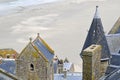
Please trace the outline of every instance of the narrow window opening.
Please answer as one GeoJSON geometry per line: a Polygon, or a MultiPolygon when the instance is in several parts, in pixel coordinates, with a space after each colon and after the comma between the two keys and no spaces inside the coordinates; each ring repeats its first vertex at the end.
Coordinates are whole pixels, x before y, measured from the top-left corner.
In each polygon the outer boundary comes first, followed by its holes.
{"type": "Polygon", "coordinates": [[[32,64],[30,64],[30,70],[33,71],[34,71],[34,65],[32,64]]]}

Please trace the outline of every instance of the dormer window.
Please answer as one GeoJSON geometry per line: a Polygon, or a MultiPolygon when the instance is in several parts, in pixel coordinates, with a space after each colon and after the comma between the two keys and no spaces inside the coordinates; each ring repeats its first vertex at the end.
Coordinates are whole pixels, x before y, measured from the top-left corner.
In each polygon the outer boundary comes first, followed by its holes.
{"type": "Polygon", "coordinates": [[[7,53],[6,58],[10,58],[10,54],[8,54],[7,53]]]}
{"type": "Polygon", "coordinates": [[[30,70],[33,71],[34,71],[34,65],[32,64],[30,64],[30,70]]]}

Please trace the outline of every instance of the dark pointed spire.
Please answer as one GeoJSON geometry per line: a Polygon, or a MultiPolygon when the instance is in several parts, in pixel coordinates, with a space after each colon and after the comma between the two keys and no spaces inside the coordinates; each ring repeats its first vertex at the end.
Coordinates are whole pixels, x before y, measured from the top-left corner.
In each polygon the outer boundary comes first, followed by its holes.
{"type": "Polygon", "coordinates": [[[100,18],[98,10],[98,6],[96,6],[96,10],[95,13],[94,18],[100,18]]]}
{"type": "MultiPolygon", "coordinates": [[[[98,13],[98,6],[96,6],[96,9],[94,17],[92,23],[88,32],[88,34],[85,42],[83,47],[82,51],[86,48],[93,44],[97,44],[102,46],[102,50],[101,59],[109,58],[110,54],[110,53],[107,42],[104,32],[102,24],[101,19],[98,13]]],[[[81,55],[82,57],[82,52],[81,55]]]]}

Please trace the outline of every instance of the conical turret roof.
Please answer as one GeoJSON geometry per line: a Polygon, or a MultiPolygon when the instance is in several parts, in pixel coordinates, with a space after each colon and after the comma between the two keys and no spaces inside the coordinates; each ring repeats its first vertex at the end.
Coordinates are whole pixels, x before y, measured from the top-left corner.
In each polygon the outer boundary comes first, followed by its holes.
{"type": "MultiPolygon", "coordinates": [[[[96,6],[96,9],[94,17],[92,23],[88,32],[88,34],[85,42],[83,47],[82,51],[86,48],[93,44],[97,44],[102,46],[102,50],[101,59],[104,59],[109,58],[110,54],[109,47],[108,49],[108,45],[104,32],[103,27],[100,16],[99,15],[98,10],[98,6],[96,6]]],[[[82,52],[81,55],[82,57],[82,52]]]]}

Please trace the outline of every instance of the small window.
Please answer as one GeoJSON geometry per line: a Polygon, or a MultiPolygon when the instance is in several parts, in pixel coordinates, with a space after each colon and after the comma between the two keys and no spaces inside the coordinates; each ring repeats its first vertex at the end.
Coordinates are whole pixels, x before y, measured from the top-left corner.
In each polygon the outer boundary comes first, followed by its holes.
{"type": "Polygon", "coordinates": [[[33,71],[34,71],[34,65],[32,64],[30,64],[30,70],[33,71]]]}
{"type": "Polygon", "coordinates": [[[8,54],[7,53],[6,58],[10,58],[10,54],[8,54]]]}

